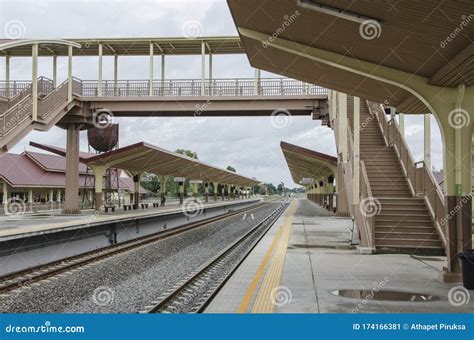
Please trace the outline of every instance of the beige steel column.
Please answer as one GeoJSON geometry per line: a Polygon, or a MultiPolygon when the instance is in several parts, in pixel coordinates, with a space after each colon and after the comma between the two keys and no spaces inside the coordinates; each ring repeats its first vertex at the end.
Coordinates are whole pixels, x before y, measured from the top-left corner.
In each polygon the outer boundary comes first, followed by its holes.
{"type": "Polygon", "coordinates": [[[403,113],[399,113],[399,126],[400,132],[403,137],[405,137],[405,130],[404,115],[403,113]]]}
{"type": "Polygon", "coordinates": [[[209,199],[209,183],[207,182],[204,183],[205,197],[205,203],[208,203],[209,199]]]}
{"type": "Polygon", "coordinates": [[[153,88],[154,68],[154,47],[153,43],[150,43],[149,48],[149,58],[150,56],[149,65],[149,96],[152,96],[153,94],[153,88]]]}
{"type": "Polygon", "coordinates": [[[359,204],[360,190],[359,188],[360,184],[360,122],[360,97],[354,97],[353,119],[354,127],[354,134],[353,157],[353,204],[357,205],[359,204]]]}
{"type": "Polygon", "coordinates": [[[431,113],[427,113],[425,114],[424,115],[424,161],[427,168],[427,169],[431,169],[431,113]]]}
{"type": "Polygon", "coordinates": [[[348,140],[347,131],[348,127],[347,116],[347,94],[343,93],[339,93],[338,97],[339,101],[338,106],[339,108],[338,117],[339,134],[338,132],[339,142],[339,152],[342,156],[342,161],[347,163],[348,159],[348,144],[347,146],[348,140]]]}
{"type": "Polygon", "coordinates": [[[32,119],[33,121],[37,121],[38,117],[38,79],[37,81],[38,75],[38,44],[33,44],[32,47],[32,95],[31,93],[32,99],[32,119]]]}
{"type": "Polygon", "coordinates": [[[208,72],[209,90],[209,95],[212,95],[213,93],[213,81],[212,83],[213,75],[213,67],[212,58],[212,54],[213,53],[209,52],[209,68],[208,72]]]}
{"type": "Polygon", "coordinates": [[[118,56],[116,53],[114,56],[114,96],[118,96],[118,56]]]}
{"type": "Polygon", "coordinates": [[[72,46],[68,46],[68,102],[71,102],[73,97],[72,96],[72,89],[73,91],[72,82],[72,66],[73,52],[73,48],[72,46]]]}
{"type": "Polygon", "coordinates": [[[261,73],[260,69],[254,69],[254,95],[258,95],[259,94],[259,90],[260,82],[261,73]]]}
{"type": "Polygon", "coordinates": [[[225,200],[225,189],[226,185],[225,184],[221,184],[221,196],[222,200],[225,200]]]}
{"type": "Polygon", "coordinates": [[[205,94],[205,83],[204,85],[205,77],[205,44],[203,41],[201,44],[201,95],[204,96],[205,94]]]}
{"type": "Polygon", "coordinates": [[[95,191],[94,195],[95,203],[95,211],[99,212],[104,210],[103,207],[103,178],[106,172],[107,167],[105,166],[97,166],[95,167],[91,167],[92,170],[94,174],[95,191]]]}
{"type": "Polygon", "coordinates": [[[47,200],[51,203],[55,202],[54,201],[53,199],[54,193],[54,189],[51,188],[49,192],[49,200],[47,200]]]}
{"type": "Polygon", "coordinates": [[[9,193],[8,192],[8,185],[4,180],[3,185],[3,190],[2,188],[3,198],[2,202],[5,206],[5,204],[8,204],[9,193]]]}
{"type": "Polygon", "coordinates": [[[102,43],[99,43],[98,48],[98,83],[97,94],[99,97],[103,95],[103,86],[102,82],[103,76],[103,47],[102,43]]]}
{"type": "Polygon", "coordinates": [[[56,200],[57,202],[61,202],[61,196],[62,192],[61,194],[61,189],[58,189],[57,191],[57,195],[56,200]]]}
{"type": "Polygon", "coordinates": [[[5,79],[6,83],[5,94],[6,97],[10,97],[10,83],[9,85],[10,79],[10,57],[11,56],[7,55],[5,57],[5,79]]]}
{"type": "Polygon", "coordinates": [[[53,87],[56,88],[57,84],[57,55],[53,55],[53,87]]]}
{"type": "Polygon", "coordinates": [[[134,188],[134,207],[135,209],[139,209],[140,201],[140,183],[141,173],[137,173],[133,176],[134,188]]]}
{"type": "Polygon", "coordinates": [[[164,95],[164,91],[165,77],[165,56],[163,53],[161,56],[161,90],[161,95],[164,95]]]}
{"type": "Polygon", "coordinates": [[[70,123],[67,128],[66,164],[66,176],[65,199],[65,203],[63,213],[66,214],[79,214],[80,210],[78,206],[79,184],[79,132],[80,134],[79,126],[70,123]]]}
{"type": "Polygon", "coordinates": [[[31,203],[29,204],[33,203],[33,189],[30,188],[28,191],[28,203],[31,203]]]}
{"type": "Polygon", "coordinates": [[[184,182],[180,181],[178,184],[179,203],[181,206],[184,202],[184,182]]]}

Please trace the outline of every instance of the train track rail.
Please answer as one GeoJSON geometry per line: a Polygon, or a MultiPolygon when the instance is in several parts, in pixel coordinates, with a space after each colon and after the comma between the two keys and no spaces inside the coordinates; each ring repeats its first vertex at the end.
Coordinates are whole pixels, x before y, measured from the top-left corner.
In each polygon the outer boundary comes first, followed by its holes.
{"type": "Polygon", "coordinates": [[[191,230],[205,226],[211,223],[223,220],[244,213],[258,209],[271,203],[263,202],[250,207],[244,208],[229,212],[225,214],[209,218],[165,231],[155,233],[106,247],[51,262],[9,274],[0,277],[0,294],[4,294],[15,289],[23,287],[27,287],[31,284],[51,277],[101,260],[116,255],[180,234],[184,233],[191,230]]]}
{"type": "Polygon", "coordinates": [[[182,280],[174,287],[163,294],[157,299],[144,308],[140,313],[202,313],[225,283],[237,269],[279,217],[285,211],[289,204],[286,203],[279,207],[240,238],[226,248],[220,253],[191,274],[182,280]]]}

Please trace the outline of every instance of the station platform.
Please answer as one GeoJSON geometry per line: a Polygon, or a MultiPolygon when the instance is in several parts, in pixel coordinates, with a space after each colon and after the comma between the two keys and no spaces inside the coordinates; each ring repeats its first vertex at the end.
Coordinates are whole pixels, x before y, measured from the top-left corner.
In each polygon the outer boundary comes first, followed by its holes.
{"type": "Polygon", "coordinates": [[[351,219],[337,217],[305,198],[295,198],[287,210],[272,227],[223,287],[205,311],[207,313],[465,313],[474,310],[474,298],[469,298],[469,292],[460,285],[443,283],[438,280],[439,272],[446,262],[446,258],[442,256],[417,256],[401,254],[384,254],[364,255],[359,253],[353,241],[353,224],[351,219]]]}
{"type": "MultiPolygon", "coordinates": [[[[15,215],[6,215],[0,216],[0,242],[18,238],[33,236],[67,230],[73,230],[79,228],[85,228],[106,223],[120,223],[145,218],[157,217],[182,213],[184,208],[177,203],[173,203],[163,207],[123,211],[125,210],[116,208],[115,212],[102,212],[98,214],[92,209],[84,210],[78,215],[64,215],[59,211],[46,211],[39,213],[15,215]]],[[[208,203],[200,203],[195,207],[201,210],[238,205],[260,201],[260,198],[251,198],[247,199],[239,199],[211,201],[208,203]]],[[[190,206],[188,209],[194,208],[190,206]]]]}

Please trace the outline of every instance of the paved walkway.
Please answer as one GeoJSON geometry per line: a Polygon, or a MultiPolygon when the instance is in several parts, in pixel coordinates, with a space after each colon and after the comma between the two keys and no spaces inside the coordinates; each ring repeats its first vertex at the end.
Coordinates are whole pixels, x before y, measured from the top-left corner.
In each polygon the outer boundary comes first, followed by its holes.
{"type": "MultiPolygon", "coordinates": [[[[472,312],[474,308],[474,294],[465,290],[458,284],[446,284],[438,280],[439,271],[445,263],[446,257],[426,257],[395,254],[361,255],[351,243],[352,231],[352,220],[344,218],[337,218],[308,200],[303,198],[296,198],[289,209],[271,229],[209,306],[206,312],[297,313],[372,313],[376,312],[411,313],[457,313],[472,312]],[[433,301],[425,302],[421,296],[421,302],[391,301],[377,301],[373,298],[384,290],[425,294],[433,301]],[[357,291],[350,294],[355,298],[336,296],[333,292],[344,289],[359,289],[368,291],[366,296],[357,291]],[[467,303],[456,306],[460,302],[469,300],[467,303]]],[[[388,293],[383,297],[391,298],[394,294],[388,293]]]]}

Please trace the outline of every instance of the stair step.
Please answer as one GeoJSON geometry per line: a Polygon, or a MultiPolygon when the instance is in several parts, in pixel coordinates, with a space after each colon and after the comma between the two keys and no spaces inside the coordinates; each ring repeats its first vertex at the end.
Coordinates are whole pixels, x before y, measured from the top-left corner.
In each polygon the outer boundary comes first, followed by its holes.
{"type": "Polygon", "coordinates": [[[381,239],[375,238],[375,246],[381,246],[399,248],[438,248],[443,249],[442,244],[440,240],[428,240],[406,239],[396,239],[398,240],[390,239],[381,239]]]}
{"type": "Polygon", "coordinates": [[[430,233],[434,231],[434,228],[432,224],[428,225],[417,225],[413,224],[415,225],[400,225],[396,226],[390,225],[379,225],[375,226],[376,232],[397,232],[401,233],[408,232],[406,233],[415,232],[419,232],[430,233]]]}
{"type": "Polygon", "coordinates": [[[434,230],[429,233],[418,232],[392,231],[387,232],[383,231],[376,231],[375,236],[376,239],[385,239],[389,240],[394,239],[400,240],[401,239],[427,240],[433,240],[440,241],[438,233],[434,230]]]}

